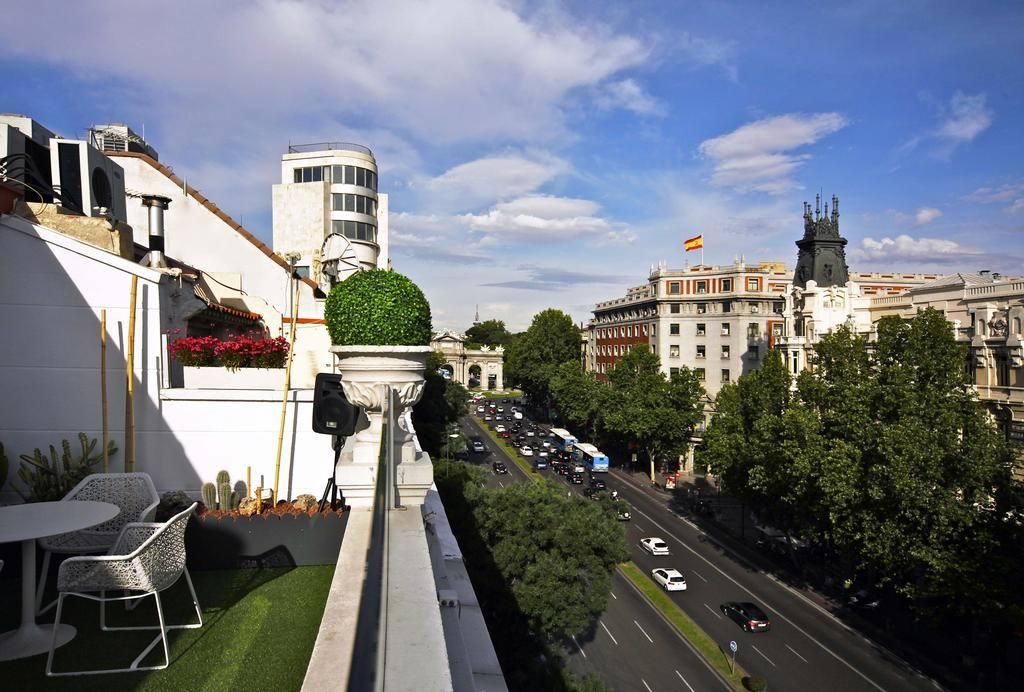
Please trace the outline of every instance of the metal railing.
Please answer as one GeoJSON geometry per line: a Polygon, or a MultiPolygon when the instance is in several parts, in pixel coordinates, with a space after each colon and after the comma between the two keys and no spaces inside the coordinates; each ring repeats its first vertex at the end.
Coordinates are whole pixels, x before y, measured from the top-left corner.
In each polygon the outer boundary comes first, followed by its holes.
{"type": "Polygon", "coordinates": [[[317,143],[289,145],[288,149],[288,153],[312,153],[320,151],[351,151],[366,154],[373,157],[373,151],[365,146],[353,143],[343,142],[325,142],[321,143],[317,143]]]}

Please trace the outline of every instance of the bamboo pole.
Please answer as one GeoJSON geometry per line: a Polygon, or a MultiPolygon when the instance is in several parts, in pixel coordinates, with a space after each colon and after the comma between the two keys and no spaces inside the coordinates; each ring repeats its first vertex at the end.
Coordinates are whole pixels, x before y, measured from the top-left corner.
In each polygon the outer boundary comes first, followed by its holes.
{"type": "Polygon", "coordinates": [[[299,282],[295,281],[292,305],[288,356],[286,364],[286,368],[279,425],[279,433],[277,443],[273,491],[274,493],[273,500],[275,505],[280,496],[278,493],[280,474],[281,459],[286,418],[294,345],[296,333],[297,313],[299,297],[299,282]]]}
{"type": "Polygon", "coordinates": [[[109,440],[108,415],[107,375],[106,358],[107,338],[106,309],[101,309],[100,346],[101,399],[102,437],[102,466],[104,474],[109,472],[109,456],[108,452],[109,440]]]}
{"type": "Polygon", "coordinates": [[[134,402],[133,396],[134,390],[134,355],[137,289],[138,277],[133,274],[131,281],[129,308],[129,320],[127,340],[126,375],[125,424],[125,457],[124,468],[125,472],[133,472],[135,465],[135,441],[134,402]]]}

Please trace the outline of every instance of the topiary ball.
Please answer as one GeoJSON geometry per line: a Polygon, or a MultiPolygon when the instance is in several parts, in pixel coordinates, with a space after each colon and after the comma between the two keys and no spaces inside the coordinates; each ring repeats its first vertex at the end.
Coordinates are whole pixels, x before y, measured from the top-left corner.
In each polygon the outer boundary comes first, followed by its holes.
{"type": "Polygon", "coordinates": [[[332,287],[325,304],[325,322],[334,345],[391,345],[424,346],[430,343],[432,335],[431,313],[429,304],[419,287],[405,276],[393,271],[375,269],[356,273],[332,287]]]}

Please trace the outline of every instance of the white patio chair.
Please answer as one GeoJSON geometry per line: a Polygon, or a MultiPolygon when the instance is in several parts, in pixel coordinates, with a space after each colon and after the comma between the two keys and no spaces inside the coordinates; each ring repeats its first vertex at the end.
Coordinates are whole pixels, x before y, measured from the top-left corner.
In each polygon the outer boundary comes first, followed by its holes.
{"type": "Polygon", "coordinates": [[[106,555],[70,557],[61,564],[58,574],[58,596],[53,638],[45,667],[47,676],[82,675],[164,669],[170,664],[167,630],[198,628],[202,626],[201,611],[193,584],[186,566],[185,533],[188,520],[199,503],[194,504],[165,523],[131,523],[123,528],[114,546],[106,555]],[[127,668],[54,672],[52,668],[57,637],[64,601],[70,595],[100,602],[100,627],[102,631],[155,630],[161,631],[127,668]],[[142,599],[151,595],[155,598],[159,625],[111,627],[106,624],[105,605],[106,601],[125,601],[142,599]],[[191,624],[166,625],[159,593],[174,585],[184,573],[198,621],[191,624]],[[164,652],[164,663],[153,666],[139,666],[140,662],[162,641],[164,652]],[[123,596],[107,597],[106,591],[122,591],[133,592],[123,596]]]}
{"type": "Polygon", "coordinates": [[[159,496],[149,475],[141,472],[127,473],[98,473],[89,475],[68,492],[62,501],[101,501],[117,505],[121,511],[115,518],[85,530],[76,531],[41,539],[37,542],[43,550],[43,561],[36,593],[36,615],[46,612],[56,604],[56,598],[43,608],[42,603],[52,553],[83,555],[104,553],[113,545],[123,527],[130,522],[141,522],[151,520],[160,500],[159,496]]]}

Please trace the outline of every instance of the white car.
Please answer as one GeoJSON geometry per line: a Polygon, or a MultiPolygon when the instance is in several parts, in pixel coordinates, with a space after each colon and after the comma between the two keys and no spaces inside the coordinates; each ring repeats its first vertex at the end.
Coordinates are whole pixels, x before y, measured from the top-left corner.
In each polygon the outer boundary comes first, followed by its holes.
{"type": "Polygon", "coordinates": [[[485,412],[485,407],[483,406],[478,406],[477,408],[477,412],[482,414],[483,413],[485,412]]]}
{"type": "Polygon", "coordinates": [[[548,451],[542,448],[537,451],[537,456],[543,458],[547,458],[549,455],[548,451]]]}
{"type": "Polygon", "coordinates": [[[533,449],[528,446],[524,446],[520,448],[520,454],[525,457],[533,457],[533,449]]]}
{"type": "Polygon", "coordinates": [[[658,537],[649,537],[640,539],[640,544],[643,549],[652,555],[658,556],[663,555],[670,555],[669,547],[665,541],[658,537]]]}
{"type": "Polygon", "coordinates": [[[498,413],[502,413],[504,412],[504,408],[502,407],[497,407],[497,409],[496,409],[498,413]]]}
{"type": "Polygon", "coordinates": [[[671,568],[659,568],[652,570],[651,574],[654,580],[662,586],[666,591],[685,591],[687,588],[686,581],[680,572],[671,568]]]}
{"type": "Polygon", "coordinates": [[[492,420],[492,416],[490,415],[485,415],[484,418],[485,421],[490,421],[492,420]]]}
{"type": "Polygon", "coordinates": [[[551,443],[549,440],[545,440],[542,442],[542,446],[546,449],[551,447],[551,443]]]}
{"type": "Polygon", "coordinates": [[[526,433],[527,437],[533,437],[535,436],[535,432],[531,430],[528,430],[526,433]]]}

